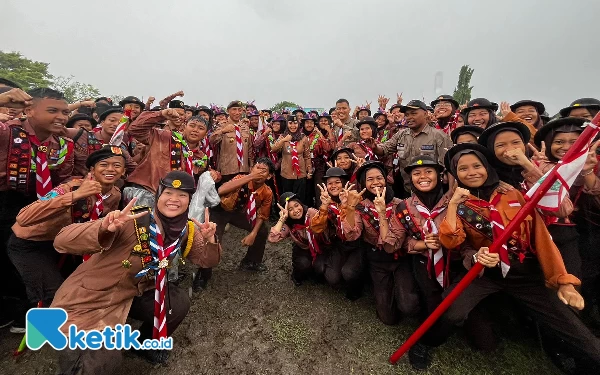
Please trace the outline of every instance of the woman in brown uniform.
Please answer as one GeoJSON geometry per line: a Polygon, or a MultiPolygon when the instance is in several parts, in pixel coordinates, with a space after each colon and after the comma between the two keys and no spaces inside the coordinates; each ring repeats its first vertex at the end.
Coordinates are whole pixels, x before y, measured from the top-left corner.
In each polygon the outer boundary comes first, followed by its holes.
{"type": "MultiPolygon", "coordinates": [[[[366,160],[376,160],[379,158],[374,154],[373,149],[377,143],[377,123],[371,116],[365,117],[356,124],[356,127],[359,133],[359,141],[349,143],[347,147],[351,148],[356,157],[366,160]]],[[[338,142],[338,147],[342,147],[342,142],[338,142]]]]}
{"type": "MultiPolygon", "coordinates": [[[[194,181],[192,176],[182,171],[169,172],[160,182],[154,209],[150,213],[147,207],[132,209],[135,198],[121,211],[112,211],[105,219],[81,224],[74,224],[62,229],[53,243],[58,252],[80,255],[93,254],[90,259],[82,264],[63,284],[57,292],[51,307],[64,308],[68,314],[68,321],[62,326],[66,334],[68,325],[75,324],[79,330],[102,330],[108,326],[114,327],[118,324],[125,324],[127,316],[143,321],[139,338],[140,342],[153,337],[154,321],[162,321],[166,328],[165,335],[171,335],[186,316],[190,303],[187,293],[178,287],[164,280],[166,271],[176,253],[200,267],[215,267],[220,260],[221,248],[215,237],[216,225],[210,222],[207,213],[203,224],[194,220],[188,221],[189,202],[194,191],[194,181]],[[167,311],[166,316],[155,314],[155,297],[160,297],[154,289],[161,288],[161,280],[164,293],[159,299],[160,311],[167,311]]],[[[122,356],[118,350],[61,350],[59,361],[60,373],[105,374],[112,373],[119,365],[122,356]]],[[[165,363],[168,357],[168,351],[151,350],[138,353],[155,363],[165,363]]]]}
{"type": "Polygon", "coordinates": [[[440,242],[447,248],[455,248],[467,241],[477,251],[473,250],[462,252],[466,267],[478,262],[485,266],[481,276],[475,279],[456,300],[442,318],[447,324],[457,324],[463,322],[476,305],[488,295],[502,291],[517,299],[530,309],[539,321],[576,349],[581,356],[582,363],[588,361],[596,367],[600,365],[600,340],[594,337],[570,307],[580,310],[584,307],[584,300],[574,287],[580,284],[577,278],[567,273],[559,252],[552,240],[540,215],[535,210],[525,219],[498,253],[489,253],[489,247],[493,241],[516,215],[525,203],[523,196],[515,189],[504,194],[496,192],[499,181],[498,176],[485,157],[486,149],[478,145],[464,144],[449,149],[450,170],[457,181],[458,186],[448,205],[446,217],[440,226],[440,242]]]}

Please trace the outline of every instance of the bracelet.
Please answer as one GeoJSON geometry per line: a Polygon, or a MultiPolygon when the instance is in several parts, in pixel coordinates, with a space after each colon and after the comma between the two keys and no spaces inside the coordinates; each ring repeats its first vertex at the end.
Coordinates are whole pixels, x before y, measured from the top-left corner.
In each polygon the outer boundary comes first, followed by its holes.
{"type": "Polygon", "coordinates": [[[593,173],[594,171],[593,169],[589,171],[584,174],[585,173],[580,173],[580,176],[583,177],[587,176],[593,173]]]}

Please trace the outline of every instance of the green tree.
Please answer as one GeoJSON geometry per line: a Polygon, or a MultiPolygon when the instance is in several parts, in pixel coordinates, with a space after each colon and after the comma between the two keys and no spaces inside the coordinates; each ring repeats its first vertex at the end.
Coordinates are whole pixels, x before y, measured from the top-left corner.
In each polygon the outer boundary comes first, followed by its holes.
{"type": "Polygon", "coordinates": [[[471,98],[471,93],[474,86],[470,86],[470,83],[474,70],[469,67],[469,65],[463,65],[460,71],[457,86],[454,91],[453,96],[455,100],[462,104],[469,101],[471,98]]]}
{"type": "Polygon", "coordinates": [[[272,107],[271,108],[272,111],[275,112],[281,113],[283,109],[284,109],[287,107],[299,107],[299,105],[293,102],[287,101],[283,101],[281,102],[276,104],[272,107]]]}
{"type": "Polygon", "coordinates": [[[100,94],[99,90],[92,85],[88,84],[81,83],[73,80],[74,76],[71,75],[70,77],[66,77],[60,76],[55,79],[52,85],[53,88],[60,91],[64,93],[66,100],[71,103],[81,100],[98,97],[100,94]]]}
{"type": "Polygon", "coordinates": [[[10,80],[21,86],[25,91],[37,87],[50,87],[53,77],[48,71],[48,63],[33,61],[24,57],[18,52],[6,52],[0,51],[0,77],[10,80]]]}

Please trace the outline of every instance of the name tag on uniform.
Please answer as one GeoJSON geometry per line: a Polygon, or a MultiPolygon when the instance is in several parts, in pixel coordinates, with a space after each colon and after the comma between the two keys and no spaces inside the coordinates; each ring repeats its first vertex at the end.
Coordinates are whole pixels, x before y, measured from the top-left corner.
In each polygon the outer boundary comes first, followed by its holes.
{"type": "Polygon", "coordinates": [[[434,145],[422,145],[421,148],[422,151],[433,151],[434,149],[434,145]]]}
{"type": "Polygon", "coordinates": [[[398,151],[399,149],[403,149],[405,146],[406,145],[402,143],[398,143],[397,146],[398,151]]]}

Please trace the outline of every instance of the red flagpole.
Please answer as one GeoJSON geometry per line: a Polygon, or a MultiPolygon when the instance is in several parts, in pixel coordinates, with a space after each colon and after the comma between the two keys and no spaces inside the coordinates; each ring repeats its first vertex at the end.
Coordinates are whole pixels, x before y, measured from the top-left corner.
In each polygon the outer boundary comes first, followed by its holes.
{"type": "MultiPolygon", "coordinates": [[[[390,363],[395,364],[428,330],[452,304],[464,290],[477,276],[484,267],[481,263],[476,263],[449,294],[412,335],[403,343],[401,347],[392,354],[389,359],[390,363]]],[[[500,237],[494,240],[489,249],[490,252],[497,253],[503,243],[507,242],[513,232],[521,223],[535,208],[537,204],[554,183],[557,179],[557,170],[562,164],[557,164],[545,180],[540,185],[531,198],[520,210],[512,221],[508,224],[500,237]]],[[[587,126],[564,157],[563,160],[570,160],[574,154],[580,151],[586,143],[590,143],[595,132],[595,128],[591,126],[587,126]]],[[[596,126],[600,123],[600,113],[598,113],[591,122],[596,126]]]]}

